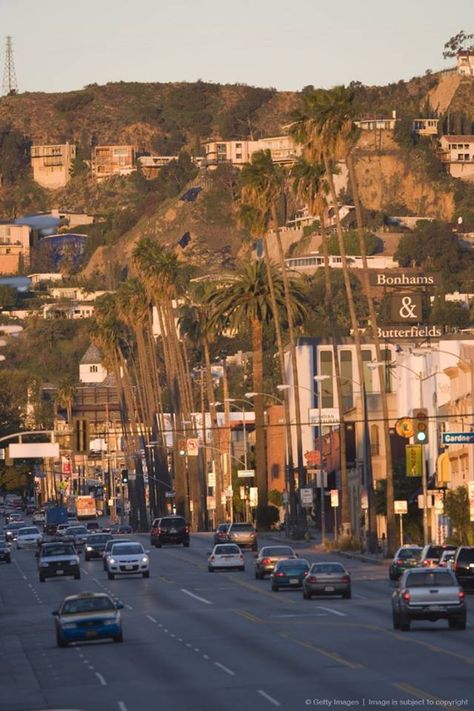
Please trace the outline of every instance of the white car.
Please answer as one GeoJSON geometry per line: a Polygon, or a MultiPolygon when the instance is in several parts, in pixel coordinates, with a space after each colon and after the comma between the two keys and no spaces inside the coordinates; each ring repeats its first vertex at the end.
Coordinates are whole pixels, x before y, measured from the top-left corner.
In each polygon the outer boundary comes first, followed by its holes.
{"type": "Polygon", "coordinates": [[[141,543],[135,542],[118,542],[112,546],[106,560],[107,571],[109,579],[114,579],[116,575],[135,575],[140,574],[145,578],[149,578],[149,558],[141,543]]]}
{"type": "Polygon", "coordinates": [[[218,569],[223,569],[236,568],[244,572],[245,568],[244,556],[239,546],[235,544],[228,543],[226,544],[219,544],[215,545],[208,558],[208,571],[213,572],[218,569]]]}
{"type": "Polygon", "coordinates": [[[42,534],[39,529],[35,526],[29,526],[18,529],[16,533],[16,546],[18,550],[24,547],[36,546],[42,542],[43,538],[42,534]]]}
{"type": "Polygon", "coordinates": [[[41,525],[45,524],[46,520],[45,512],[43,511],[35,511],[33,514],[32,518],[33,524],[37,525],[41,525]]]}

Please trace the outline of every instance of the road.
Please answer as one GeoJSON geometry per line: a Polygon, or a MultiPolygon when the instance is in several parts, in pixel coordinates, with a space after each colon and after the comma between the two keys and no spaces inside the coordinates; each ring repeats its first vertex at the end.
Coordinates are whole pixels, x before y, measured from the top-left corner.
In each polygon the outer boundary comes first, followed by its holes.
{"type": "MultiPolygon", "coordinates": [[[[354,579],[352,600],[321,598],[306,601],[299,590],[271,592],[269,580],[255,580],[252,553],[246,553],[246,572],[208,573],[205,554],[211,547],[210,534],[194,534],[189,549],[179,547],[151,548],[151,577],[108,580],[100,561],[82,562],[81,581],[58,579],[39,584],[33,551],[13,549],[14,563],[0,566],[0,711],[23,711],[49,709],[80,709],[84,711],[245,711],[368,708],[422,707],[474,709],[474,595],[469,600],[468,630],[449,631],[446,622],[413,624],[411,632],[397,632],[392,629],[390,599],[392,590],[385,565],[344,560],[354,579]],[[61,649],[56,648],[52,612],[65,595],[85,590],[110,592],[123,602],[124,643],[94,642],[61,649]]],[[[338,557],[319,553],[303,544],[294,545],[310,562],[338,557]]],[[[146,536],[136,537],[146,543],[146,536]]]]}

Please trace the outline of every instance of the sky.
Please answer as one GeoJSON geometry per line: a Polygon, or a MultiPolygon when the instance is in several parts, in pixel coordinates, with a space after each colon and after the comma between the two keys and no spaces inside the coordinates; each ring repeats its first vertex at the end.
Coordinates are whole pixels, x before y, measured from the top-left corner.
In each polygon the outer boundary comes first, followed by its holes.
{"type": "Polygon", "coordinates": [[[309,84],[324,88],[356,80],[368,84],[385,84],[445,68],[454,63],[442,59],[443,44],[460,29],[474,33],[474,0],[277,0],[0,0],[1,70],[3,76],[5,36],[12,35],[16,73],[19,91],[61,92],[80,89],[89,84],[123,81],[160,82],[204,80],[221,83],[241,83],[287,90],[298,90],[309,84]]]}

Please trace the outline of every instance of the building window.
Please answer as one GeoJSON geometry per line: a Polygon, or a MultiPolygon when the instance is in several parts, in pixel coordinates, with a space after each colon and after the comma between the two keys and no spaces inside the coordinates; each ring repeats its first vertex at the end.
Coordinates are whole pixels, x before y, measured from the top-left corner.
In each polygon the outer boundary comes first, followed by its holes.
{"type": "Polygon", "coordinates": [[[96,365],[91,365],[90,368],[90,372],[93,373],[97,373],[98,371],[98,366],[96,365]]]}
{"type": "Polygon", "coordinates": [[[347,410],[353,407],[353,400],[354,388],[360,389],[353,379],[353,356],[352,351],[348,349],[340,350],[339,358],[340,356],[341,387],[344,410],[347,410]]]}
{"type": "Polygon", "coordinates": [[[322,408],[334,408],[333,376],[333,364],[332,351],[328,350],[320,350],[320,374],[323,375],[330,376],[319,383],[317,383],[317,392],[322,394],[321,405],[322,408]]]}

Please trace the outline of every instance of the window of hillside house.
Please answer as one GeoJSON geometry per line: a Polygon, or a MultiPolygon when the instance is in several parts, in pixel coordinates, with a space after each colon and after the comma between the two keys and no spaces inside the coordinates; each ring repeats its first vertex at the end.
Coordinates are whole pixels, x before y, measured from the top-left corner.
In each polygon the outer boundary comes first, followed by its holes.
{"type": "Polygon", "coordinates": [[[91,365],[90,368],[90,372],[93,373],[97,373],[98,371],[98,366],[96,365],[91,365]]]}

